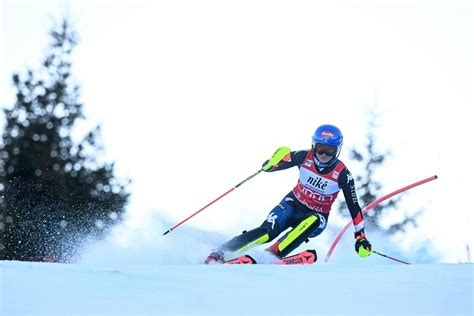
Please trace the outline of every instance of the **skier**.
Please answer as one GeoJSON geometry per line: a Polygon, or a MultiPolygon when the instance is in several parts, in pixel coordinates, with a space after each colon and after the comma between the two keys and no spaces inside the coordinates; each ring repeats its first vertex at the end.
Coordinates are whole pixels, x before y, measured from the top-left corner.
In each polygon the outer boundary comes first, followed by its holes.
{"type": "MultiPolygon", "coordinates": [[[[292,151],[278,164],[266,171],[270,172],[282,170],[297,166],[299,170],[299,178],[297,184],[268,215],[266,220],[258,227],[249,231],[245,231],[222,245],[208,256],[204,263],[224,263],[224,253],[231,252],[241,252],[254,246],[270,242],[291,227],[291,229],[266,250],[278,258],[286,257],[304,241],[320,235],[326,227],[331,207],[341,189],[342,191],[355,228],[355,251],[362,257],[368,257],[371,252],[371,245],[365,236],[363,215],[359,205],[353,177],[343,162],[338,159],[343,141],[343,136],[338,127],[327,124],[318,127],[312,137],[312,146],[311,150],[292,151]]],[[[236,263],[248,263],[246,262],[232,262],[236,263]]]]}

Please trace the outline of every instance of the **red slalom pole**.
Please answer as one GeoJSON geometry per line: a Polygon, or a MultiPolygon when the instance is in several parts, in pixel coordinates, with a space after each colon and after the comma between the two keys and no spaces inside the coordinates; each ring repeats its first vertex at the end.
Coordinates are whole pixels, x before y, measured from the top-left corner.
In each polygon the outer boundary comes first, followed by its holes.
{"type": "Polygon", "coordinates": [[[401,260],[395,258],[381,253],[374,250],[372,250],[372,252],[379,255],[392,260],[405,264],[410,265],[410,263],[405,261],[401,260]]]}
{"type": "Polygon", "coordinates": [[[282,161],[286,161],[290,158],[291,150],[287,147],[279,147],[275,152],[262,168],[257,171],[239,183],[217,198],[183,220],[163,233],[164,236],[169,233],[205,209],[228,194],[259,174],[263,171],[268,171],[271,167],[275,166],[282,161]]]}
{"type": "MultiPolygon", "coordinates": [[[[398,194],[408,190],[412,188],[423,184],[439,178],[435,175],[430,177],[416,182],[401,188],[378,199],[374,201],[362,209],[362,213],[364,214],[370,209],[384,201],[398,194]]],[[[328,261],[332,254],[339,241],[352,222],[353,221],[349,221],[346,225],[338,234],[330,247],[326,256],[324,262],[328,262],[328,261]]]]}

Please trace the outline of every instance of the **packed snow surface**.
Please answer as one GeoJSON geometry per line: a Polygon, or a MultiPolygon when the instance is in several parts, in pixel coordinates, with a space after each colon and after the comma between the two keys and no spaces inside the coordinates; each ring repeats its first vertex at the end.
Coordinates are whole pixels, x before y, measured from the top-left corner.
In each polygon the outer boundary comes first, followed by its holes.
{"type": "Polygon", "coordinates": [[[0,315],[138,315],[322,315],[473,315],[473,264],[432,264],[334,265],[318,263],[304,266],[254,265],[146,264],[131,265],[111,264],[106,265],[43,263],[0,261],[1,285],[0,315]]]}

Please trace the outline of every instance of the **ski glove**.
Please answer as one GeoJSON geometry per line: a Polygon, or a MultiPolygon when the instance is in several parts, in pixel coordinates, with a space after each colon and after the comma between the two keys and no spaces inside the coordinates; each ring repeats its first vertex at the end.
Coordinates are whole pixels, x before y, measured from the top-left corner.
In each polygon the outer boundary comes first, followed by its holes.
{"type": "Polygon", "coordinates": [[[262,166],[262,170],[265,171],[269,172],[273,171],[278,170],[278,168],[282,162],[289,162],[291,159],[291,151],[292,150],[287,147],[279,147],[275,152],[269,160],[265,161],[265,162],[262,166]]]}
{"type": "Polygon", "coordinates": [[[355,249],[357,253],[358,253],[360,257],[366,257],[370,256],[372,250],[371,243],[367,240],[364,232],[357,232],[354,234],[356,240],[355,245],[355,249]]]}

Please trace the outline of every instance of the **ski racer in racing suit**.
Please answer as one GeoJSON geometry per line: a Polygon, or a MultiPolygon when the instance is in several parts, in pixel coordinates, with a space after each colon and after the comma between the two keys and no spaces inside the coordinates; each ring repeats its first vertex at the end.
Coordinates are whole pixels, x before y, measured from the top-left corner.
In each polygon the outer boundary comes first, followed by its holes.
{"type": "Polygon", "coordinates": [[[268,215],[266,220],[258,227],[233,238],[211,253],[204,263],[224,262],[224,252],[241,252],[254,246],[272,241],[289,228],[293,228],[281,237],[267,250],[280,258],[285,257],[306,240],[320,235],[326,227],[331,208],[338,194],[342,190],[355,230],[355,250],[362,257],[370,256],[372,246],[365,236],[363,215],[357,197],[354,180],[350,172],[343,162],[338,159],[342,145],[343,137],[341,131],[335,126],[327,124],[317,128],[312,138],[312,150],[292,151],[278,164],[267,171],[270,172],[278,171],[297,166],[299,170],[299,178],[297,184],[268,215]]]}

